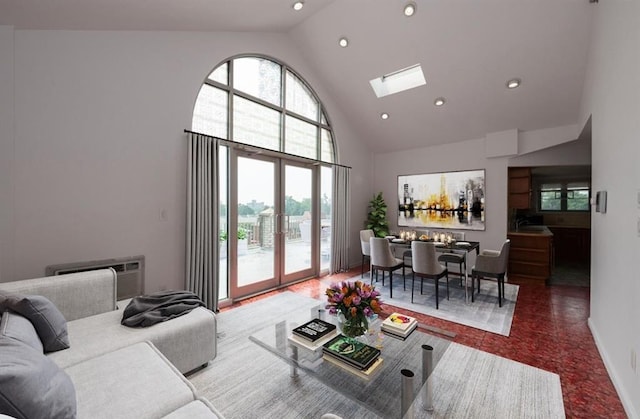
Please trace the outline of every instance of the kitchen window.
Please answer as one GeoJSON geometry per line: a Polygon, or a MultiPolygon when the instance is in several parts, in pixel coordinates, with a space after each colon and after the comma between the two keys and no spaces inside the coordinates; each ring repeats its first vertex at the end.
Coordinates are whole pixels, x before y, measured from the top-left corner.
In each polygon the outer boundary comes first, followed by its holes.
{"type": "Polygon", "coordinates": [[[590,210],[590,183],[587,181],[577,181],[575,182],[551,183],[541,184],[539,191],[539,211],[562,212],[578,212],[590,210]]]}

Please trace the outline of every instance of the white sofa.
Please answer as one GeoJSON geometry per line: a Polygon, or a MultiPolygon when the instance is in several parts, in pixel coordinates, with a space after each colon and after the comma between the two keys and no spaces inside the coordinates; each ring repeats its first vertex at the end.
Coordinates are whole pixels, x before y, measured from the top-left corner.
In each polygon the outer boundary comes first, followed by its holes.
{"type": "Polygon", "coordinates": [[[209,402],[197,395],[193,387],[182,375],[206,364],[216,356],[216,319],[214,313],[202,307],[197,308],[182,316],[145,328],[131,328],[121,325],[122,312],[128,301],[116,301],[117,276],[112,268],[64,275],[1,283],[0,290],[29,295],[40,295],[51,301],[65,317],[70,345],[68,349],[46,353],[48,357],[69,376],[75,388],[78,418],[142,418],[179,417],[200,418],[222,417],[209,402]]]}

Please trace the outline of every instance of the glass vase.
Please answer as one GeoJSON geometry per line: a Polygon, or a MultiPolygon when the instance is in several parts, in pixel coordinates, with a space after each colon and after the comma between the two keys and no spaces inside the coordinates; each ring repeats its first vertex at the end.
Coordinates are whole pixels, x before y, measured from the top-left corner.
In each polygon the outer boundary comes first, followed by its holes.
{"type": "Polygon", "coordinates": [[[342,334],[348,337],[354,338],[362,336],[366,334],[368,329],[368,324],[366,319],[364,316],[348,317],[348,318],[341,314],[338,316],[339,322],[339,327],[342,334]]]}

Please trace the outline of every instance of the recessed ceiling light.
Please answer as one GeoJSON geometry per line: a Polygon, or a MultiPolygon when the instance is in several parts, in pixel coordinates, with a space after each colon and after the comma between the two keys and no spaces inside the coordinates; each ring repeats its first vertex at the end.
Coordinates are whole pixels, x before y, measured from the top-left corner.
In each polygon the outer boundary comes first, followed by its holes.
{"type": "Polygon", "coordinates": [[[389,118],[389,114],[387,113],[383,113],[380,115],[381,119],[386,120],[389,118]]]}
{"type": "Polygon", "coordinates": [[[292,8],[296,11],[297,11],[301,10],[304,6],[304,1],[296,1],[292,6],[292,8]]]}
{"type": "Polygon", "coordinates": [[[513,78],[515,79],[509,79],[511,80],[507,81],[506,85],[508,89],[514,89],[520,86],[521,82],[521,80],[517,78],[513,78]]]}
{"type": "Polygon", "coordinates": [[[347,38],[345,37],[341,37],[338,42],[340,46],[344,48],[348,46],[349,42],[347,38]]]}
{"type": "Polygon", "coordinates": [[[415,2],[408,2],[404,7],[403,11],[405,16],[409,17],[413,16],[416,12],[417,10],[417,6],[415,2]]]}
{"type": "Polygon", "coordinates": [[[439,107],[444,105],[446,101],[444,97],[439,97],[435,99],[434,104],[435,106],[439,107]]]}

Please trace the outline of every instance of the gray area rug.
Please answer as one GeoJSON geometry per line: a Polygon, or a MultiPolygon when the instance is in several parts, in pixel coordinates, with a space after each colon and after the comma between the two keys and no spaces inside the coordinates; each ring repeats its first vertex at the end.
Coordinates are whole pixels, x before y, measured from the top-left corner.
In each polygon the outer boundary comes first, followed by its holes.
{"type": "MultiPolygon", "coordinates": [[[[380,273],[375,287],[382,293],[383,304],[386,304],[407,309],[434,317],[457,323],[505,336],[509,336],[519,288],[518,285],[505,283],[505,294],[503,298],[502,307],[498,307],[498,296],[497,281],[481,280],[481,294],[476,293],[472,304],[469,294],[469,302],[465,303],[465,293],[458,277],[452,277],[449,281],[449,301],[446,297],[446,288],[444,280],[441,280],[439,292],[439,309],[436,309],[435,300],[435,286],[433,280],[424,280],[423,295],[420,294],[420,281],[416,277],[413,304],[411,300],[411,273],[406,274],[406,290],[405,290],[401,273],[394,273],[393,280],[393,298],[390,298],[388,273],[383,287],[380,273]]],[[[369,282],[368,272],[364,274],[363,281],[369,282]]],[[[360,275],[348,279],[350,281],[360,280],[360,275]]],[[[469,292],[471,280],[469,279],[469,292]]]]}
{"type": "MultiPolygon", "coordinates": [[[[284,361],[249,340],[249,336],[293,313],[308,312],[318,304],[317,300],[289,292],[285,292],[218,314],[218,354],[208,367],[188,377],[200,393],[214,404],[228,419],[241,418],[319,418],[325,413],[335,413],[345,418],[382,418],[302,371],[297,379],[290,378],[290,368],[284,361]]],[[[562,396],[557,375],[495,356],[420,332],[414,332],[425,336],[433,346],[443,348],[435,359],[436,365],[434,372],[434,397],[437,409],[430,413],[421,409],[415,410],[415,417],[466,417],[470,418],[497,417],[563,417],[562,396]]],[[[397,391],[393,384],[388,384],[387,391],[397,391]]]]}

